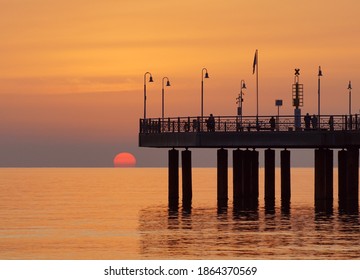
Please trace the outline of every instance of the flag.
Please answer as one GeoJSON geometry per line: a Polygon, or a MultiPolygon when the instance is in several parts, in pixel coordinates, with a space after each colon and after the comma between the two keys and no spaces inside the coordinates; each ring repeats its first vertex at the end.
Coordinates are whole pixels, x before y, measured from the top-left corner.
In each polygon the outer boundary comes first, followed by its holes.
{"type": "Polygon", "coordinates": [[[255,72],[255,68],[257,67],[258,61],[258,51],[257,49],[254,56],[253,67],[253,75],[255,72]]]}

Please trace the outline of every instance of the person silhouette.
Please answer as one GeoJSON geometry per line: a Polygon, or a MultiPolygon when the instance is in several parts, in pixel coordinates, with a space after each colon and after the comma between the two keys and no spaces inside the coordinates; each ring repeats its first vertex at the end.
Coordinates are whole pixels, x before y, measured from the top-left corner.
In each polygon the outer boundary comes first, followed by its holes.
{"type": "Polygon", "coordinates": [[[311,117],[309,114],[310,113],[307,113],[304,118],[305,125],[305,129],[308,130],[310,129],[311,117]]]}
{"type": "Polygon", "coordinates": [[[335,130],[334,129],[334,120],[333,116],[330,116],[329,120],[328,124],[329,123],[330,132],[331,131],[335,130]]]}
{"type": "Polygon", "coordinates": [[[317,129],[318,121],[316,115],[314,114],[311,119],[311,121],[313,129],[317,129]]]}
{"type": "Polygon", "coordinates": [[[276,119],[272,116],[269,121],[271,129],[271,131],[274,131],[275,129],[276,124],[275,120],[276,119]]]}
{"type": "Polygon", "coordinates": [[[192,123],[193,129],[193,131],[199,131],[199,124],[198,120],[194,119],[193,120],[193,125],[192,123]]]}
{"type": "Polygon", "coordinates": [[[215,131],[215,120],[213,114],[210,114],[210,115],[207,121],[207,127],[208,131],[213,132],[215,131]]]}

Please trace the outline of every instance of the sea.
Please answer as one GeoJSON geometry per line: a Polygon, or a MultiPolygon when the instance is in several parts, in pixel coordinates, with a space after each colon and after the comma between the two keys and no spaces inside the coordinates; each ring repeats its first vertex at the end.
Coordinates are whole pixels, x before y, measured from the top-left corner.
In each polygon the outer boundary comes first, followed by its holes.
{"type": "Polygon", "coordinates": [[[216,168],[193,168],[193,198],[191,208],[183,209],[181,205],[181,192],[179,209],[168,209],[167,195],[168,172],[167,168],[0,168],[0,259],[5,260],[222,260],[230,259],[261,260],[339,260],[360,259],[360,224],[359,211],[344,213],[338,209],[337,196],[337,170],[334,168],[334,202],[331,211],[321,212],[314,210],[314,168],[291,168],[291,203],[287,211],[282,211],[280,199],[280,170],[276,168],[276,198],[274,211],[266,211],[264,200],[264,170],[260,167],[259,176],[259,204],[256,210],[237,212],[232,205],[232,170],[229,168],[229,199],[228,208],[219,210],[216,199],[216,168]]]}

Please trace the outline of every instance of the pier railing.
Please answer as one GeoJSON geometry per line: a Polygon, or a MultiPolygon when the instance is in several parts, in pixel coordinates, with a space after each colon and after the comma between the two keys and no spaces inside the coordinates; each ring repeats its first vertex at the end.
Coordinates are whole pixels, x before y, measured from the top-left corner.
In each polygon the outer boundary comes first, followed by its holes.
{"type": "Polygon", "coordinates": [[[295,120],[294,115],[282,116],[241,116],[214,116],[213,119],[206,117],[188,117],[156,118],[140,119],[140,133],[175,133],[198,132],[253,132],[272,131],[276,132],[307,131],[315,131],[322,130],[335,131],[356,130],[360,130],[360,116],[356,115],[321,115],[319,121],[316,115],[316,121],[312,120],[305,122],[305,116],[303,115],[295,120]]]}

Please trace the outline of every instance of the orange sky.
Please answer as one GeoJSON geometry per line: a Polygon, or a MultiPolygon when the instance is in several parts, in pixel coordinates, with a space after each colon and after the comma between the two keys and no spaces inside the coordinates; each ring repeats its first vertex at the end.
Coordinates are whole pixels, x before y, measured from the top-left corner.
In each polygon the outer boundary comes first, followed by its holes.
{"type": "Polygon", "coordinates": [[[283,113],[292,114],[291,99],[291,88],[295,68],[301,68],[300,82],[304,83],[304,112],[314,113],[317,109],[317,69],[320,64],[323,68],[321,113],[343,114],[348,110],[347,84],[351,79],[353,87],[353,112],[359,112],[360,104],[357,89],[360,84],[359,19],[360,2],[355,0],[333,1],[269,1],[265,0],[253,1],[228,0],[224,1],[203,1],[87,0],[0,0],[0,66],[0,139],[1,151],[0,166],[17,165],[81,165],[90,161],[92,165],[111,165],[114,154],[124,151],[134,152],[140,164],[147,165],[147,150],[137,148],[138,119],[143,115],[143,76],[146,71],[152,72],[155,83],[148,86],[148,117],[158,117],[161,113],[161,77],[169,76],[172,86],[166,89],[166,116],[200,115],[200,92],[201,68],[207,67],[210,77],[205,83],[204,114],[234,115],[236,111],[235,99],[239,91],[241,78],[247,83],[244,107],[244,115],[256,114],[255,77],[251,72],[255,49],[259,49],[259,114],[276,113],[274,99],[284,99],[283,113]]]}

